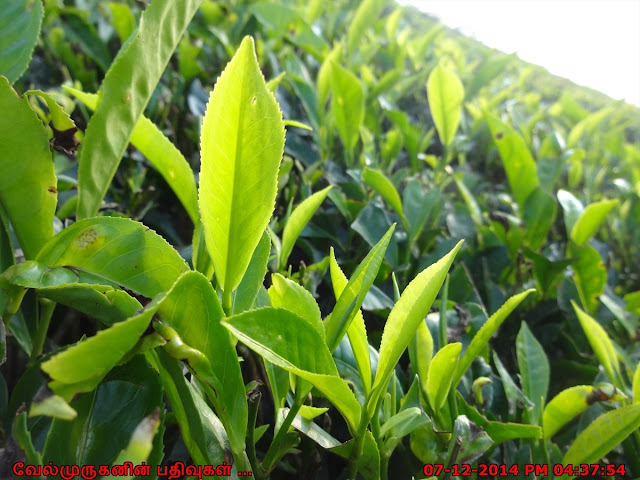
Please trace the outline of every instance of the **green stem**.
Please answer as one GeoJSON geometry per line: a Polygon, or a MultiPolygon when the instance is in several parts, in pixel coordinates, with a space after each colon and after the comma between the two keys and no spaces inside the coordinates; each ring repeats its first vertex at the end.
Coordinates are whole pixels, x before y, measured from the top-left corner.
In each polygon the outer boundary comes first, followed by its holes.
{"type": "Polygon", "coordinates": [[[261,469],[268,474],[276,465],[282,456],[282,452],[280,452],[280,448],[290,427],[293,420],[298,413],[303,403],[306,393],[303,392],[299,384],[296,390],[294,402],[289,411],[272,442],[261,464],[261,469]]]}
{"type": "Polygon", "coordinates": [[[230,289],[225,289],[223,293],[222,304],[222,306],[226,316],[230,316],[232,313],[233,302],[232,297],[232,290],[230,289]]]}
{"type": "Polygon", "coordinates": [[[365,410],[363,409],[360,423],[355,437],[354,438],[354,447],[351,454],[348,474],[347,479],[350,480],[356,480],[358,469],[358,460],[362,456],[364,449],[364,437],[368,423],[369,423],[365,410]]]}
{"type": "Polygon", "coordinates": [[[456,460],[462,445],[462,437],[456,437],[454,445],[447,465],[448,473],[446,473],[442,476],[442,480],[448,480],[451,476],[451,469],[456,462],[456,460]]]}
{"type": "Polygon", "coordinates": [[[37,336],[35,340],[31,354],[30,362],[32,365],[41,354],[42,354],[49,326],[56,304],[57,303],[45,298],[40,298],[40,315],[37,336]]]}
{"type": "Polygon", "coordinates": [[[246,445],[248,457],[252,467],[252,471],[257,473],[260,466],[256,454],[254,432],[255,434],[255,425],[261,398],[261,392],[256,390],[256,391],[250,393],[248,400],[248,427],[246,437],[246,445]]]}

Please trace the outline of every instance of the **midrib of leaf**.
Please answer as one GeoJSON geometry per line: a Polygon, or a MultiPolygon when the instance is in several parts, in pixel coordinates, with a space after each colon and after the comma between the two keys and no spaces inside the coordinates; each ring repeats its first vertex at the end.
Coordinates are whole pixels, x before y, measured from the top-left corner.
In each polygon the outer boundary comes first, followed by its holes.
{"type": "Polygon", "coordinates": [[[229,233],[227,241],[225,256],[226,260],[225,265],[225,283],[224,287],[225,293],[230,287],[230,277],[229,273],[235,259],[230,258],[229,254],[231,242],[235,239],[237,229],[233,228],[232,216],[236,214],[234,210],[234,206],[239,189],[237,172],[240,166],[240,160],[242,152],[244,129],[240,130],[244,125],[244,110],[242,107],[246,98],[245,85],[245,75],[242,76],[240,91],[242,92],[240,102],[238,102],[238,117],[236,130],[238,134],[236,137],[236,147],[234,153],[234,161],[232,173],[233,177],[232,183],[233,187],[229,208],[228,222],[226,228],[229,233]]]}

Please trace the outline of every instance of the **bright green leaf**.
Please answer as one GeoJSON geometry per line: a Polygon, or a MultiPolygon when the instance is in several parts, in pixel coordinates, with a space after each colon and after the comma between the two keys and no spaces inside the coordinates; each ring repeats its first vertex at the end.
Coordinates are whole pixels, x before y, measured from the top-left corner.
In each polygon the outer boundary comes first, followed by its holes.
{"type": "Polygon", "coordinates": [[[272,286],[267,290],[273,307],[286,309],[305,319],[324,338],[325,334],[321,319],[321,313],[317,303],[311,294],[305,288],[289,279],[286,278],[279,274],[272,274],[272,286]]]}
{"type": "Polygon", "coordinates": [[[542,403],[546,398],[549,386],[550,370],[548,359],[541,345],[531,332],[524,320],[516,339],[516,351],[518,364],[520,371],[522,387],[525,395],[535,404],[530,414],[530,423],[536,425],[540,423],[542,412],[542,403]]]}
{"type": "MultiPolygon", "coordinates": [[[[370,358],[369,355],[369,347],[364,319],[360,310],[358,309],[347,331],[347,333],[354,355],[362,381],[365,394],[366,396],[370,392],[372,379],[370,358]]],[[[348,280],[337,263],[333,248],[330,249],[330,270],[331,280],[335,297],[338,299],[346,287],[348,280]]]]}
{"type": "Polygon", "coordinates": [[[114,30],[116,30],[120,39],[121,43],[124,43],[129,37],[134,30],[136,26],[135,18],[128,5],[114,2],[109,2],[108,5],[112,17],[114,30]]]}
{"type": "MultiPolygon", "coordinates": [[[[188,163],[182,154],[164,134],[145,116],[141,115],[135,125],[129,141],[150,161],[167,182],[181,202],[194,224],[197,224],[199,218],[197,193],[194,175],[188,163]]],[[[86,93],[63,85],[64,89],[79,99],[90,109],[95,110],[98,103],[98,95],[86,93]]]]}
{"type": "Polygon", "coordinates": [[[521,208],[524,209],[525,201],[538,185],[537,168],[530,151],[522,137],[513,129],[494,116],[487,114],[486,117],[488,123],[495,143],[499,151],[502,161],[509,183],[510,189],[513,197],[521,208]]]}
{"type": "Polygon", "coordinates": [[[277,190],[277,177],[284,146],[284,129],[281,113],[273,95],[267,88],[256,58],[253,41],[250,37],[246,37],[233,58],[220,76],[210,97],[202,128],[202,145],[199,201],[207,248],[214,263],[215,275],[227,299],[239,284],[272,214],[277,190]]]}
{"type": "Polygon", "coordinates": [[[456,74],[439,64],[430,74],[427,84],[427,92],[430,110],[441,141],[443,145],[448,146],[452,143],[460,121],[462,110],[462,102],[464,98],[464,90],[462,84],[456,74]]]}
{"type": "Polygon", "coordinates": [[[142,14],[137,32],[123,47],[106,74],[100,89],[101,100],[87,127],[79,156],[77,215],[79,219],[94,216],[97,212],[112,180],[135,127],[180,39],[200,4],[202,0],[184,0],[180,2],[152,2],[142,14]]]}
{"type": "MultiPolygon", "coordinates": [[[[578,415],[585,411],[596,401],[601,401],[599,395],[603,394],[602,390],[586,385],[578,385],[564,390],[554,397],[545,407],[543,415],[543,420],[544,438],[549,439],[556,433],[566,424],[578,415]]],[[[611,390],[615,393],[615,387],[610,386],[611,390]]],[[[606,400],[614,400],[606,395],[606,400]]]]}
{"type": "Polygon", "coordinates": [[[618,204],[618,200],[603,200],[588,205],[580,215],[571,230],[570,238],[578,245],[582,246],[591,238],[612,209],[618,204]]]}
{"type": "MultiPolygon", "coordinates": [[[[368,400],[368,410],[369,416],[373,414],[378,399],[387,386],[392,372],[409,343],[414,336],[420,322],[423,322],[445,279],[449,269],[462,243],[461,240],[446,256],[417,275],[406,288],[390,313],[384,329],[380,347],[380,354],[372,394],[368,400]]],[[[454,370],[450,372],[449,382],[452,378],[454,370]]],[[[431,373],[433,360],[429,369],[431,373]]]]}
{"type": "Polygon", "coordinates": [[[267,265],[271,249],[271,243],[269,234],[265,231],[258,245],[253,254],[242,280],[235,293],[233,301],[233,313],[239,313],[248,310],[252,307],[260,289],[263,285],[267,269],[267,265]]]}
{"type": "MultiPolygon", "coordinates": [[[[25,98],[19,98],[5,77],[0,77],[0,111],[12,113],[0,116],[0,143],[2,147],[0,154],[0,203],[14,230],[26,258],[33,259],[45,242],[53,236],[53,221],[57,200],[57,183],[47,133],[44,126],[25,98]]],[[[17,1],[14,6],[20,6],[17,1]]]]}
{"type": "Polygon", "coordinates": [[[523,215],[526,228],[526,237],[532,250],[537,250],[543,245],[547,238],[548,233],[555,221],[556,213],[557,209],[555,201],[552,196],[537,186],[527,198],[524,205],[523,215]]]}
{"type": "Polygon", "coordinates": [[[583,306],[590,312],[594,312],[598,305],[598,298],[604,291],[607,279],[607,272],[602,259],[599,253],[595,248],[588,244],[580,247],[571,242],[567,249],[567,256],[574,259],[571,266],[574,274],[574,280],[583,306]]]}
{"type": "Polygon", "coordinates": [[[357,144],[360,134],[360,127],[364,121],[365,111],[365,102],[363,88],[358,78],[351,72],[340,65],[336,62],[330,62],[330,82],[332,95],[331,110],[338,132],[348,154],[351,155],[357,144]]]}
{"type": "Polygon", "coordinates": [[[600,363],[604,366],[606,372],[612,382],[619,388],[623,388],[624,386],[621,380],[621,375],[618,364],[618,359],[614,345],[603,327],[593,318],[581,309],[572,300],[572,304],[586,337],[600,363]]]}
{"type": "Polygon", "coordinates": [[[565,190],[559,190],[557,194],[557,198],[563,209],[565,228],[568,236],[569,236],[578,220],[581,216],[584,210],[582,203],[571,193],[565,190]]]}
{"type": "Polygon", "coordinates": [[[306,225],[327,196],[332,187],[330,186],[313,194],[309,197],[301,202],[293,211],[285,224],[282,236],[282,245],[280,255],[280,265],[281,271],[285,269],[287,264],[288,258],[293,248],[298,237],[306,225]]]}
{"type": "Polygon", "coordinates": [[[490,339],[504,321],[511,313],[531,292],[536,291],[533,289],[529,289],[510,298],[488,319],[476,334],[467,348],[458,365],[453,381],[453,385],[456,386],[473,361],[487,346],[490,339]]]}
{"type": "Polygon", "coordinates": [[[344,380],[337,376],[337,370],[330,353],[319,332],[306,320],[287,310],[272,308],[262,308],[229,317],[223,323],[238,339],[269,361],[308,381],[321,391],[336,407],[344,417],[351,431],[355,432],[360,419],[360,406],[344,380]]]}
{"type": "Polygon", "coordinates": [[[395,223],[373,248],[356,269],[351,278],[340,295],[332,313],[325,321],[325,327],[327,343],[330,351],[335,350],[348,329],[354,317],[361,307],[367,292],[373,284],[383,259],[388,244],[395,228],[395,223]]]}
{"type": "Polygon", "coordinates": [[[461,343],[457,342],[448,344],[440,349],[433,358],[430,364],[427,380],[427,397],[434,412],[438,412],[443,405],[447,397],[452,384],[453,374],[456,370],[459,360],[459,355],[462,347],[461,343]]]}
{"type": "Polygon", "coordinates": [[[366,167],[363,171],[362,176],[363,180],[385,199],[387,202],[396,212],[405,224],[401,199],[394,185],[386,178],[382,172],[366,167]]]}
{"type": "Polygon", "coordinates": [[[578,435],[567,451],[563,458],[562,463],[567,464],[595,463],[608,453],[634,431],[640,427],[640,404],[633,404],[610,411],[600,416],[578,435]]]}
{"type": "Polygon", "coordinates": [[[354,53],[360,45],[363,35],[367,29],[376,22],[382,10],[386,4],[386,0],[364,0],[359,5],[349,26],[347,33],[347,54],[348,58],[352,58],[354,53]]]}

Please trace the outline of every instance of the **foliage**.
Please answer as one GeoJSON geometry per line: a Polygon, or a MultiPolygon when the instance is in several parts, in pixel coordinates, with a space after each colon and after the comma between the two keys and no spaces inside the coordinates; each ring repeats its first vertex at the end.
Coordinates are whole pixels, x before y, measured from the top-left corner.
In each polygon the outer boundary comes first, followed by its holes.
{"type": "Polygon", "coordinates": [[[321,2],[217,1],[99,3],[17,0],[0,20],[0,93],[0,220],[1,478],[10,477],[14,461],[51,471],[52,465],[102,466],[101,477],[144,462],[155,479],[168,466],[180,475],[234,476],[246,471],[259,478],[423,478],[426,464],[494,463],[520,466],[518,478],[525,478],[524,464],[616,463],[616,474],[640,475],[640,365],[637,339],[640,316],[640,154],[639,110],[576,86],[448,30],[417,11],[380,0],[321,2]]]}

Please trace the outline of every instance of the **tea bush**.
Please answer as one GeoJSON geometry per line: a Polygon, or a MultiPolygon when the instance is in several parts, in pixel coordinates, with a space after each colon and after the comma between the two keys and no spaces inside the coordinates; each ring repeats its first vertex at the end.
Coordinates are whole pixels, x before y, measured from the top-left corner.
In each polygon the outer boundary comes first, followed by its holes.
{"type": "Polygon", "coordinates": [[[381,0],[359,2],[200,0],[107,3],[98,1],[16,0],[0,14],[0,163],[0,292],[2,369],[0,378],[1,476],[45,478],[254,476],[258,478],[471,478],[636,477],[640,474],[640,350],[637,343],[640,314],[640,113],[635,107],[583,88],[468,39],[412,9],[381,0]]]}

